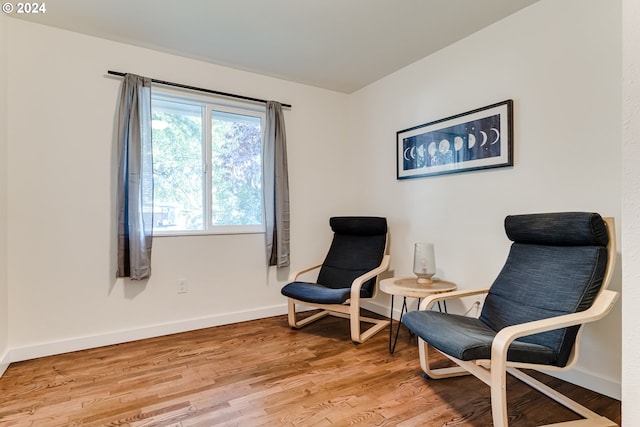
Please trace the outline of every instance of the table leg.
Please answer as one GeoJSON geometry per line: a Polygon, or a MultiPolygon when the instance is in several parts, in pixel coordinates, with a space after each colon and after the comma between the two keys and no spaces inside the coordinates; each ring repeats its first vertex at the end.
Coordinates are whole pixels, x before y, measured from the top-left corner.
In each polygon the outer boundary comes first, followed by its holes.
{"type": "Polygon", "coordinates": [[[393,314],[394,300],[394,296],[395,295],[391,294],[390,316],[389,340],[389,350],[390,354],[393,354],[394,350],[392,347],[393,337],[392,339],[393,329],[393,314]]]}
{"type": "MultiPolygon", "coordinates": [[[[446,301],[442,301],[442,306],[440,301],[437,302],[438,308],[438,309],[441,313],[443,311],[442,308],[444,305],[444,312],[447,313],[447,308],[446,301]]],[[[421,302],[421,298],[418,298],[418,307],[419,307],[421,302]]]]}
{"type": "MultiPolygon", "coordinates": [[[[404,312],[405,314],[408,310],[406,301],[406,297],[403,297],[403,303],[400,316],[396,330],[395,338],[392,337],[393,331],[392,323],[390,326],[389,345],[389,349],[390,355],[394,353],[398,338],[402,319],[404,312]]],[[[394,296],[392,293],[391,298],[391,308],[390,319],[393,319],[393,314],[394,296]]]]}
{"type": "MultiPolygon", "coordinates": [[[[389,330],[389,349],[390,355],[394,353],[398,338],[401,325],[402,318],[404,313],[408,312],[407,299],[406,295],[403,298],[403,303],[400,316],[396,330],[395,337],[394,339],[393,334],[393,327],[391,322],[389,330]]],[[[444,312],[447,313],[446,301],[442,302],[438,301],[438,310],[442,312],[444,306],[444,312]]],[[[391,294],[390,319],[393,319],[394,298],[394,294],[391,294]]],[[[418,307],[422,299],[418,298],[418,307]]],[[[411,335],[414,334],[410,331],[411,335]]]]}

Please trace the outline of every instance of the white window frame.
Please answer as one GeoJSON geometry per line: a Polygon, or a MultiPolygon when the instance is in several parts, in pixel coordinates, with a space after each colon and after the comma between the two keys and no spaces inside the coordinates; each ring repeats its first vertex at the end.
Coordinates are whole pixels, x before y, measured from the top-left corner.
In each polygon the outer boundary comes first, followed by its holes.
{"type": "MultiPolygon", "coordinates": [[[[191,104],[199,104],[202,108],[202,151],[202,157],[204,164],[202,180],[203,202],[203,221],[205,228],[201,230],[159,230],[153,229],[153,237],[213,235],[236,234],[250,234],[265,233],[264,196],[261,196],[262,207],[261,212],[261,223],[249,225],[213,225],[211,221],[212,211],[211,182],[210,176],[212,172],[211,121],[213,111],[219,111],[259,118],[261,125],[261,158],[264,148],[264,129],[266,118],[265,108],[237,102],[216,99],[211,97],[194,94],[187,95],[174,91],[164,89],[160,90],[152,88],[152,99],[191,104]]],[[[264,177],[261,172],[262,185],[264,185],[264,177]]]]}

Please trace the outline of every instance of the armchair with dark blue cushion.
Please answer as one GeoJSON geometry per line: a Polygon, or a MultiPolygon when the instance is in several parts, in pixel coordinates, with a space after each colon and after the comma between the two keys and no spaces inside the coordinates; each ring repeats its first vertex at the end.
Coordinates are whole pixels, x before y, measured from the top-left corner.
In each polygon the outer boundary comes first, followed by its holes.
{"type": "Polygon", "coordinates": [[[419,311],[407,313],[401,321],[418,336],[421,365],[426,377],[434,379],[473,374],[491,387],[491,397],[494,426],[508,426],[506,400],[506,373],[510,374],[564,405],[583,417],[583,421],[572,421],[570,425],[616,426],[613,422],[597,414],[519,370],[523,368],[551,371],[571,369],[576,362],[579,348],[578,341],[582,325],[601,319],[609,313],[619,294],[606,289],[611,279],[616,253],[614,221],[594,213],[575,212],[517,215],[505,217],[506,236],[513,242],[505,264],[490,289],[456,291],[427,298],[422,303],[419,311]],[[487,294],[479,318],[437,312],[428,309],[437,301],[481,294],[487,294]],[[429,362],[429,349],[435,349],[455,363],[455,367],[433,369],[429,362]]]}
{"type": "Polygon", "coordinates": [[[328,315],[350,318],[351,339],[355,342],[361,343],[389,324],[388,319],[376,319],[360,315],[360,300],[375,298],[377,291],[378,275],[389,267],[389,257],[386,253],[387,245],[387,223],[385,218],[375,217],[331,217],[330,226],[334,233],[333,241],[324,262],[292,273],[289,277],[289,283],[280,290],[288,299],[288,321],[291,327],[299,328],[328,315]],[[322,311],[297,321],[296,304],[323,309],[322,311]],[[315,282],[298,281],[300,275],[319,269],[318,275],[315,282]],[[360,322],[374,323],[370,328],[361,333],[360,322]]]}

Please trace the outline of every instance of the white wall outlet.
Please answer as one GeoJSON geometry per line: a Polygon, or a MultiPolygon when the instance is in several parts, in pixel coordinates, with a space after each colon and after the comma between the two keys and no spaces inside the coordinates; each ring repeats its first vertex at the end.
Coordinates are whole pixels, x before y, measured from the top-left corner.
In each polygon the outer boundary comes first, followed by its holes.
{"type": "Polygon", "coordinates": [[[481,305],[481,301],[479,300],[475,301],[474,303],[476,318],[479,314],[481,305]]]}
{"type": "Polygon", "coordinates": [[[177,289],[177,293],[180,294],[188,293],[188,287],[187,280],[185,279],[180,279],[178,280],[177,289]]]}

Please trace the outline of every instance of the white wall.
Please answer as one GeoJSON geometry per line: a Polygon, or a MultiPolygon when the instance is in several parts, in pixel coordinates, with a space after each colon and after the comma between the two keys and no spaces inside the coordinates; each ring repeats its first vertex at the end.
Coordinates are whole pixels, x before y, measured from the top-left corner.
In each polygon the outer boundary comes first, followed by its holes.
{"type": "Polygon", "coordinates": [[[0,374],[1,376],[8,364],[7,354],[8,344],[8,295],[7,262],[8,251],[7,240],[7,123],[7,19],[4,14],[0,14],[0,374]]]}
{"type": "Polygon", "coordinates": [[[628,403],[623,405],[623,425],[640,425],[640,406],[633,404],[640,400],[640,360],[638,356],[640,349],[640,330],[638,326],[638,308],[640,304],[640,231],[638,220],[640,216],[640,169],[637,165],[640,161],[640,26],[640,3],[635,0],[623,0],[623,61],[622,154],[622,190],[623,228],[624,238],[622,242],[623,264],[623,287],[624,297],[622,301],[623,312],[622,321],[623,344],[622,349],[622,394],[623,402],[628,403]]]}
{"type": "MultiPolygon", "coordinates": [[[[361,185],[365,192],[364,209],[381,212],[390,218],[392,267],[396,275],[411,274],[413,242],[430,241],[435,243],[438,275],[465,288],[489,286],[503,264],[510,244],[504,234],[503,223],[504,215],[533,212],[585,210],[616,217],[619,235],[621,220],[620,159],[621,37],[620,2],[605,0],[585,2],[578,0],[557,1],[543,0],[354,94],[350,100],[351,116],[351,138],[359,145],[360,161],[371,173],[362,176],[361,185]],[[395,140],[397,131],[505,100],[514,99],[515,167],[416,179],[396,181],[395,140]]],[[[605,320],[587,327],[584,333],[578,372],[563,377],[616,397],[620,396],[621,304],[605,320]]],[[[619,263],[612,288],[620,291],[621,277],[619,263]]],[[[462,313],[471,301],[465,306],[449,306],[462,313]]],[[[387,304],[384,294],[379,302],[387,304]]]]}
{"type": "MultiPolygon", "coordinates": [[[[262,264],[262,235],[165,238],[155,240],[152,279],[144,284],[115,280],[113,253],[113,119],[120,80],[104,76],[108,68],[263,98],[274,98],[294,105],[286,114],[292,199],[292,268],[301,266],[322,256],[327,242],[327,216],[338,214],[386,215],[390,220],[392,265],[395,274],[409,273],[413,242],[426,239],[436,243],[439,275],[466,288],[489,285],[501,266],[508,249],[502,226],[503,216],[512,213],[559,210],[591,210],[621,218],[620,123],[620,2],[607,0],[555,2],[544,0],[350,96],[14,20],[8,20],[9,129],[8,200],[8,279],[11,302],[8,343],[13,360],[284,312],[284,301],[278,292],[287,272],[268,272],[262,264]],[[510,98],[515,102],[515,167],[404,181],[395,180],[395,131],[510,98]],[[189,294],[176,295],[176,281],[181,278],[189,280],[189,294]]],[[[615,397],[620,394],[620,304],[606,320],[586,329],[577,382],[615,397]]],[[[388,301],[383,294],[372,308],[386,313],[388,301]]],[[[620,290],[621,275],[618,270],[612,288],[620,290]]]]}
{"type": "Polygon", "coordinates": [[[154,240],[152,276],[147,284],[115,279],[114,240],[114,151],[112,142],[115,108],[121,79],[106,76],[107,70],[137,73],[155,78],[293,104],[293,108],[285,111],[289,152],[292,222],[292,264],[298,266],[322,259],[331,235],[327,219],[353,203],[350,190],[336,171],[347,169],[346,161],[334,158],[346,143],[346,95],[20,21],[9,18],[9,161],[8,222],[9,231],[10,343],[14,360],[135,338],[285,313],[287,308],[279,290],[289,271],[266,271],[263,234],[160,238],[154,240]],[[189,294],[177,295],[177,279],[188,279],[189,294]]]}

